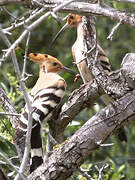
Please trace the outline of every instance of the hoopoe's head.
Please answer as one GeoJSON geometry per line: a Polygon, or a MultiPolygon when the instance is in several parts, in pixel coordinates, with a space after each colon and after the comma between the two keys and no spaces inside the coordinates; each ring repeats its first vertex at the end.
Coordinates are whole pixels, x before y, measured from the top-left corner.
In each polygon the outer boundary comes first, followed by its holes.
{"type": "Polygon", "coordinates": [[[69,27],[76,26],[81,22],[82,22],[82,16],[81,15],[73,14],[69,14],[68,18],[67,19],[67,23],[69,27]]]}
{"type": "Polygon", "coordinates": [[[56,35],[52,41],[51,44],[52,46],[56,40],[63,31],[68,28],[76,26],[81,22],[82,22],[82,16],[81,15],[73,14],[69,14],[69,16],[67,18],[67,22],[66,23],[60,30],[56,35]]]}
{"type": "Polygon", "coordinates": [[[40,66],[40,71],[42,71],[46,73],[53,72],[58,73],[56,72],[62,71],[66,71],[70,73],[75,74],[74,71],[73,71],[70,69],[64,66],[63,65],[58,59],[50,55],[46,54],[34,53],[30,53],[28,56],[30,60],[35,62],[39,64],[40,66]]]}

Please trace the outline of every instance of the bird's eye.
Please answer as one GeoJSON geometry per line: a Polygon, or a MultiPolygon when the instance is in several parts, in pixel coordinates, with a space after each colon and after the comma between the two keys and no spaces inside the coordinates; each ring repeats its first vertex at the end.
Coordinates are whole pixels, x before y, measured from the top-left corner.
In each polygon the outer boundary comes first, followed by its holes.
{"type": "Polygon", "coordinates": [[[74,16],[71,15],[70,18],[73,19],[74,19],[74,16]]]}
{"type": "Polygon", "coordinates": [[[55,62],[51,63],[55,66],[57,66],[57,63],[55,62]]]}
{"type": "Polygon", "coordinates": [[[37,56],[37,54],[35,53],[32,54],[35,56],[37,56]]]}
{"type": "Polygon", "coordinates": [[[45,56],[44,54],[45,58],[48,58],[48,55],[45,54],[45,56]]]}

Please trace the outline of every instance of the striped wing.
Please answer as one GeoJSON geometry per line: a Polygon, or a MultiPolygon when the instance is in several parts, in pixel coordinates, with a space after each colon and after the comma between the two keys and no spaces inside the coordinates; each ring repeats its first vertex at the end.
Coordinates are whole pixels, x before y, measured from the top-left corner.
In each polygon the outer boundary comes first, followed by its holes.
{"type": "Polygon", "coordinates": [[[98,45],[97,46],[97,47],[99,51],[99,53],[98,54],[101,65],[106,73],[107,74],[109,74],[111,71],[110,63],[109,60],[106,55],[103,49],[98,45]]]}
{"type": "MultiPolygon", "coordinates": [[[[45,88],[38,91],[35,95],[35,96],[30,95],[30,99],[32,104],[33,110],[32,115],[33,121],[33,125],[31,137],[31,155],[32,161],[30,169],[31,172],[35,170],[39,165],[43,163],[42,154],[42,139],[40,134],[41,126],[42,122],[47,122],[52,112],[60,102],[65,93],[65,86],[59,86],[61,87],[54,86],[46,88],[45,88]]],[[[28,119],[28,110],[27,106],[26,106],[21,116],[20,127],[23,131],[27,131],[28,119]]]]}

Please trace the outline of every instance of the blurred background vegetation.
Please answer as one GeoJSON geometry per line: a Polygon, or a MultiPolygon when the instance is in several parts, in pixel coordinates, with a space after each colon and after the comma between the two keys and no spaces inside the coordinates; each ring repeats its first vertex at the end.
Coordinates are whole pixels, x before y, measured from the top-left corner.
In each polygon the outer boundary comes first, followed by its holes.
{"type": "MultiPolygon", "coordinates": [[[[113,146],[101,148],[90,156],[87,159],[81,167],[84,169],[89,170],[89,174],[96,179],[98,178],[98,172],[94,166],[102,167],[106,162],[109,166],[102,173],[103,180],[135,180],[135,145],[134,141],[135,137],[135,122],[132,122],[125,127],[128,139],[128,143],[123,143],[118,140],[117,135],[113,135],[108,139],[106,143],[114,143],[113,146]]],[[[50,17],[46,19],[35,29],[31,33],[29,48],[29,52],[40,53],[46,53],[54,56],[61,60],[65,66],[69,67],[77,71],[72,59],[71,47],[75,41],[76,37],[76,28],[69,29],[62,34],[56,42],[54,46],[50,48],[49,46],[52,39],[60,29],[64,23],[62,24],[57,22],[54,18],[50,17]]],[[[126,53],[134,52],[135,44],[135,29],[126,25],[121,25],[116,32],[112,41],[106,39],[107,37],[117,22],[111,20],[103,17],[96,17],[96,25],[98,32],[98,42],[105,51],[111,62],[112,70],[119,69],[122,59],[126,53]]],[[[7,95],[14,103],[18,112],[21,113],[25,103],[15,74],[12,59],[9,57],[6,61],[1,63],[0,78],[0,82],[7,95]]],[[[17,153],[13,141],[14,130],[13,130],[9,120],[6,116],[0,114],[0,151],[4,153],[8,158],[16,157],[17,153]]],[[[94,106],[89,109],[86,109],[81,112],[65,130],[65,138],[69,137],[87,121],[92,116],[104,106],[99,100],[94,106]]],[[[26,72],[33,75],[27,79],[26,84],[29,91],[33,87],[38,77],[39,70],[38,65],[27,60],[26,72]]],[[[66,81],[68,85],[66,95],[62,103],[68,98],[71,92],[77,88],[79,88],[82,83],[81,79],[76,83],[74,83],[74,76],[63,72],[62,76],[66,81]]],[[[30,8],[19,5],[9,5],[5,7],[16,17],[23,17],[23,14],[30,11],[30,8]]],[[[15,21],[1,6],[0,11],[0,27],[5,28],[11,25],[15,21]]],[[[132,4],[111,2],[106,1],[109,5],[120,10],[135,13],[135,5],[132,4]]],[[[25,51],[26,37],[16,50],[17,57],[21,72],[23,68],[24,59],[23,55],[25,51]]],[[[0,163],[5,173],[9,175],[9,179],[13,180],[13,169],[8,165],[3,163],[4,160],[0,157],[0,163]]],[[[20,35],[23,31],[22,27],[12,30],[12,35],[8,36],[8,37],[12,44],[20,35]]],[[[84,180],[86,179],[78,170],[69,180],[84,180]]],[[[7,48],[2,40],[0,40],[0,56],[2,56],[2,50],[7,48]]],[[[17,159],[13,158],[12,161],[15,165],[19,165],[17,159]]],[[[59,14],[60,16],[64,17],[68,14],[59,14]]],[[[0,111],[3,111],[1,107],[0,111]]]]}

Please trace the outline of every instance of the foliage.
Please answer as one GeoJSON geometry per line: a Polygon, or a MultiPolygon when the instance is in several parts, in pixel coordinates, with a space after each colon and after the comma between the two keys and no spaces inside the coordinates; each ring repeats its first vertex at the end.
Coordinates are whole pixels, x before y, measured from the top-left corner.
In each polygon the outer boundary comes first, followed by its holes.
{"type": "MultiPolygon", "coordinates": [[[[96,179],[98,178],[98,172],[95,168],[95,165],[101,166],[105,163],[109,163],[109,167],[102,172],[104,180],[125,180],[123,179],[134,180],[135,161],[134,156],[135,158],[134,132],[135,127],[132,125],[128,125],[126,128],[128,139],[128,143],[123,143],[118,140],[117,136],[110,137],[107,143],[114,143],[114,145],[109,147],[100,148],[100,150],[94,153],[87,159],[82,166],[84,169],[89,170],[89,174],[96,179]]],[[[51,17],[47,18],[44,22],[33,31],[31,33],[30,43],[29,48],[29,52],[34,52],[47,53],[57,57],[67,66],[77,71],[76,67],[72,64],[73,60],[71,52],[71,47],[75,40],[76,36],[75,29],[70,29],[64,32],[57,41],[54,47],[50,48],[49,46],[51,41],[63,24],[61,24],[51,17]]],[[[116,23],[108,19],[101,17],[97,17],[96,24],[98,31],[98,40],[100,45],[102,46],[110,60],[111,61],[112,69],[115,70],[119,68],[123,57],[127,52],[133,52],[135,39],[134,33],[134,29],[125,25],[121,25],[116,32],[112,41],[108,40],[107,41],[107,37],[116,23]]],[[[17,79],[14,71],[13,64],[10,57],[9,59],[2,63],[0,74],[0,81],[3,88],[8,96],[14,103],[19,113],[24,105],[24,101],[20,91],[17,79]]],[[[14,131],[12,128],[8,118],[2,115],[0,117],[1,121],[0,126],[0,150],[8,157],[12,157],[17,155],[13,141],[13,135],[14,131]]],[[[90,109],[85,109],[74,119],[73,123],[68,126],[65,131],[65,139],[70,136],[78,129],[92,116],[104,106],[99,100],[94,107],[90,109]]],[[[31,89],[35,83],[37,79],[38,70],[39,70],[37,65],[33,63],[28,61],[27,63],[26,72],[34,75],[26,80],[26,86],[31,89]]],[[[73,82],[73,76],[66,73],[61,75],[67,82],[68,86],[66,95],[64,101],[68,98],[71,92],[82,84],[82,81],[80,80],[76,83],[73,82]]],[[[14,5],[10,5],[6,7],[14,16],[18,17],[22,17],[28,10],[28,8],[22,6],[14,5]]],[[[2,8],[0,14],[0,23],[1,27],[6,27],[10,26],[14,22],[13,18],[8,15],[2,8]]],[[[19,65],[22,72],[23,66],[23,54],[25,51],[26,38],[16,49],[19,65]]],[[[135,13],[135,6],[128,4],[128,5],[124,3],[120,4],[113,1],[112,6],[121,10],[130,10],[135,13]]],[[[69,180],[74,180],[76,179],[83,180],[87,179],[79,171],[69,178],[69,180]]],[[[20,35],[21,31],[21,27],[19,30],[15,30],[11,36],[8,37],[12,43],[20,35]]],[[[9,165],[3,166],[3,167],[7,174],[11,169],[9,165]]],[[[4,43],[0,40],[0,51],[6,48],[4,43]]],[[[59,15],[65,17],[66,14],[59,15]]],[[[4,160],[1,157],[0,160],[4,160]]],[[[2,111],[1,107],[0,111],[2,111]]]]}

